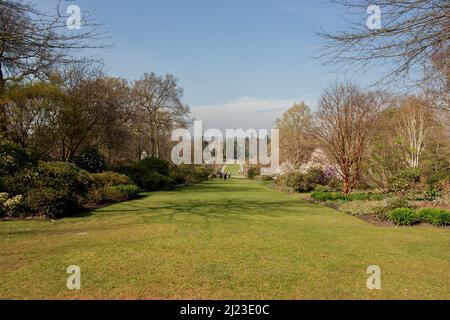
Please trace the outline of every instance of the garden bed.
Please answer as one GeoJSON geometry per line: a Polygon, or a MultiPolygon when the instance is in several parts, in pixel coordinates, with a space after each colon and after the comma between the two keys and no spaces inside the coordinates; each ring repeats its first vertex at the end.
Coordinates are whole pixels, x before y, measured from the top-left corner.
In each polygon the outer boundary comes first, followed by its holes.
{"type": "Polygon", "coordinates": [[[374,225],[382,227],[411,226],[420,226],[450,229],[450,212],[444,208],[437,206],[435,201],[433,208],[430,202],[425,202],[409,201],[403,198],[388,196],[383,198],[378,193],[374,197],[372,193],[359,193],[351,196],[347,195],[340,196],[336,193],[326,194],[322,192],[318,195],[313,193],[303,199],[315,204],[320,204],[329,207],[360,219],[374,225]]]}

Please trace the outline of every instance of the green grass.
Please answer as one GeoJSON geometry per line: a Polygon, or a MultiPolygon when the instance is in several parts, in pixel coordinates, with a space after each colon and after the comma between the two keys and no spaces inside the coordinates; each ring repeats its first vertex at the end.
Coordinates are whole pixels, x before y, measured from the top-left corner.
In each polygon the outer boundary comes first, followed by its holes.
{"type": "Polygon", "coordinates": [[[110,299],[308,299],[450,299],[450,233],[448,229],[425,227],[388,228],[375,226],[329,208],[308,203],[300,199],[298,195],[285,195],[245,179],[233,179],[227,182],[215,180],[203,184],[172,191],[151,193],[144,198],[103,208],[83,216],[51,222],[24,221],[0,223],[0,298],[5,299],[89,299],[93,298],[110,299]],[[82,291],[69,291],[66,287],[66,268],[71,265],[80,265],[82,273],[82,291]],[[366,288],[367,268],[371,265],[379,265],[382,271],[382,290],[371,292],[366,288]]]}
{"type": "Polygon", "coordinates": [[[239,164],[229,164],[231,165],[227,165],[224,170],[226,174],[227,173],[231,173],[233,177],[234,176],[239,176],[240,174],[241,168],[239,164]]]}

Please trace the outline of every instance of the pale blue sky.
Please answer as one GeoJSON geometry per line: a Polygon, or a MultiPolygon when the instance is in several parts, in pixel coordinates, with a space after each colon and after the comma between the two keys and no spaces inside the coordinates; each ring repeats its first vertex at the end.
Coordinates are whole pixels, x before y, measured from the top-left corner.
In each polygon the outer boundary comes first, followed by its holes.
{"type": "MultiPolygon", "coordinates": [[[[365,86],[373,80],[334,72],[333,68],[323,66],[322,61],[314,59],[317,54],[322,40],[313,33],[321,29],[332,30],[344,25],[342,9],[325,0],[139,0],[121,1],[99,0],[66,1],[63,5],[77,4],[84,10],[93,11],[96,19],[103,21],[115,46],[102,53],[108,74],[136,80],[145,72],[153,71],[160,74],[170,73],[178,77],[185,93],[185,102],[191,106],[195,117],[206,121],[208,127],[269,127],[277,117],[287,110],[294,101],[304,100],[314,107],[321,92],[328,84],[340,79],[351,79],[365,86]]],[[[55,0],[33,0],[38,6],[47,10],[54,6],[55,0]]],[[[365,18],[366,13],[361,11],[361,19],[365,18]]]]}

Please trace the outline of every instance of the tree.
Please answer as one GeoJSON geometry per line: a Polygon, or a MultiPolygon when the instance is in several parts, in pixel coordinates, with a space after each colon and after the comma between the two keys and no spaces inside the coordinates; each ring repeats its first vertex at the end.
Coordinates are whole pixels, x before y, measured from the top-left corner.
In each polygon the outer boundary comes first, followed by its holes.
{"type": "Polygon", "coordinates": [[[334,161],[343,180],[343,192],[347,194],[353,190],[361,177],[363,161],[367,153],[368,148],[373,137],[375,125],[382,105],[379,94],[371,93],[365,93],[355,86],[350,84],[337,84],[327,89],[320,98],[318,111],[316,115],[317,125],[316,137],[330,158],[334,161]]]}
{"type": "MultiPolygon", "coordinates": [[[[424,92],[430,107],[440,110],[450,112],[450,44],[444,47],[433,55],[432,59],[425,69],[425,78],[423,83],[421,86],[424,92]]],[[[443,116],[448,117],[448,113],[443,116]]]]}
{"type": "Polygon", "coordinates": [[[430,130],[429,125],[429,118],[430,110],[426,104],[426,102],[418,97],[407,97],[402,103],[400,108],[400,121],[398,125],[398,133],[400,144],[402,148],[405,162],[409,168],[417,168],[428,142],[430,130]]]}
{"type": "Polygon", "coordinates": [[[331,58],[329,62],[334,65],[338,63],[351,67],[362,68],[373,66],[375,62],[393,65],[392,69],[385,75],[384,80],[389,83],[395,80],[404,79],[411,77],[429,63],[433,57],[448,46],[450,38],[450,25],[449,21],[450,7],[450,2],[445,0],[333,0],[345,7],[351,12],[358,13],[361,18],[356,21],[352,21],[347,31],[335,32],[330,33],[325,31],[319,33],[326,41],[324,55],[331,58]],[[370,16],[366,15],[369,6],[378,5],[381,11],[381,28],[372,30],[367,27],[366,19],[370,16]]]}
{"type": "Polygon", "coordinates": [[[364,173],[367,178],[380,189],[386,192],[393,191],[395,182],[398,178],[399,173],[406,168],[404,163],[402,150],[398,146],[398,138],[397,134],[399,111],[393,100],[392,105],[381,112],[376,124],[374,137],[372,142],[369,147],[367,156],[364,162],[364,173]]]}
{"type": "Polygon", "coordinates": [[[134,82],[133,89],[133,102],[138,112],[145,112],[145,122],[150,130],[150,138],[152,150],[150,150],[150,156],[158,158],[161,156],[161,138],[169,136],[169,132],[172,128],[186,126],[189,121],[189,107],[182,102],[183,91],[178,85],[178,80],[173,76],[168,74],[164,78],[153,73],[147,73],[139,80],[134,82]]]}
{"type": "Polygon", "coordinates": [[[303,102],[295,104],[276,121],[276,126],[280,131],[280,156],[281,162],[288,162],[295,167],[299,167],[303,164],[308,161],[315,148],[315,144],[312,138],[313,130],[313,117],[310,108],[303,102]]]}
{"type": "MultiPolygon", "coordinates": [[[[1,0],[0,6],[0,96],[4,94],[8,81],[21,81],[25,79],[46,77],[51,70],[59,66],[81,59],[74,56],[82,49],[105,47],[96,41],[104,37],[104,33],[98,30],[99,25],[90,19],[89,14],[85,14],[81,22],[83,27],[81,31],[73,32],[66,27],[67,18],[61,12],[58,5],[56,14],[52,16],[39,11],[33,6],[22,1],[8,0],[1,0]]],[[[4,118],[4,105],[0,105],[0,130],[5,131],[4,118]]]]}
{"type": "Polygon", "coordinates": [[[5,108],[7,137],[24,148],[31,150],[34,156],[41,158],[45,158],[52,152],[53,142],[56,138],[56,132],[58,111],[60,106],[64,100],[64,95],[58,86],[42,82],[28,83],[16,84],[8,88],[4,96],[3,101],[5,108]]]}

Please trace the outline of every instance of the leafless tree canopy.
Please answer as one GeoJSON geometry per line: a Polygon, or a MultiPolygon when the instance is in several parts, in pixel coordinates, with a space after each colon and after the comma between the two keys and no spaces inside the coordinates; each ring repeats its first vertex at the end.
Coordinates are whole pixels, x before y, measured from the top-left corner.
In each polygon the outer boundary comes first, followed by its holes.
{"type": "MultiPolygon", "coordinates": [[[[393,65],[392,69],[381,82],[389,83],[395,80],[417,80],[416,75],[422,76],[423,70],[438,53],[448,50],[450,38],[450,1],[446,0],[332,0],[344,6],[351,12],[357,14],[361,19],[351,21],[348,29],[342,32],[332,33],[325,31],[319,33],[326,41],[324,53],[329,59],[329,63],[333,65],[339,64],[352,68],[366,69],[375,62],[393,65]],[[367,11],[368,5],[378,5],[381,9],[381,29],[370,30],[366,23],[368,16],[367,11]]],[[[445,62],[448,64],[448,55],[445,62]]]]}
{"type": "Polygon", "coordinates": [[[175,127],[185,127],[190,120],[188,117],[190,111],[189,107],[182,102],[183,91],[178,85],[178,81],[174,76],[169,74],[163,77],[157,75],[153,73],[146,73],[141,79],[134,82],[132,93],[133,93],[133,101],[137,114],[142,114],[144,118],[144,122],[151,133],[152,148],[151,155],[155,157],[160,157],[161,153],[161,145],[159,137],[163,132],[168,136],[169,131],[175,127]]]}
{"type": "Polygon", "coordinates": [[[382,104],[377,93],[365,93],[355,86],[350,84],[336,84],[325,91],[319,102],[319,109],[316,116],[318,129],[316,135],[321,146],[337,166],[338,171],[343,181],[343,189],[344,193],[349,193],[355,188],[361,176],[362,167],[363,161],[369,147],[374,131],[375,126],[382,104]]]}
{"type": "Polygon", "coordinates": [[[105,33],[101,32],[98,24],[91,20],[89,13],[83,13],[82,30],[68,30],[66,26],[67,17],[60,6],[56,7],[55,14],[51,15],[39,11],[32,6],[21,1],[9,0],[0,0],[0,94],[4,92],[6,81],[11,80],[19,81],[28,77],[36,77],[47,74],[53,67],[74,61],[74,54],[83,49],[105,47],[98,41],[105,38],[105,33]]]}

